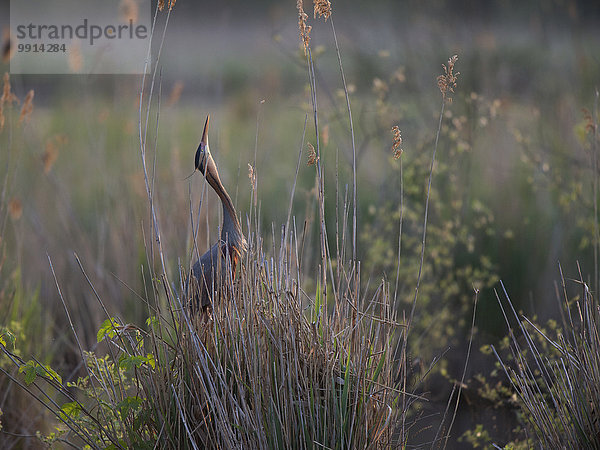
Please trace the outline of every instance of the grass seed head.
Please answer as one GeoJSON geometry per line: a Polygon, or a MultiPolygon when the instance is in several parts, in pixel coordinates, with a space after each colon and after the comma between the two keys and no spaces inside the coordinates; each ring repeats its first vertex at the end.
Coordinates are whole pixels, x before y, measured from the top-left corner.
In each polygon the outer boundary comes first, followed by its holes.
{"type": "Polygon", "coordinates": [[[257,205],[257,180],[255,168],[249,163],[248,164],[248,177],[250,181],[253,194],[252,196],[253,198],[253,202],[255,208],[257,205]]]}
{"type": "Polygon", "coordinates": [[[30,90],[26,96],[24,101],[19,120],[19,123],[23,123],[24,121],[28,121],[32,112],[34,108],[33,106],[34,90],[30,90]]]}
{"type": "Polygon", "coordinates": [[[310,143],[308,143],[309,152],[307,165],[311,166],[315,164],[318,160],[319,159],[316,153],[314,146],[310,143]]]}
{"type": "Polygon", "coordinates": [[[593,117],[592,113],[586,108],[582,108],[583,116],[585,124],[585,130],[586,134],[595,134],[596,128],[596,124],[593,117]]]}
{"type": "Polygon", "coordinates": [[[405,66],[401,66],[393,73],[392,77],[392,81],[399,82],[397,83],[402,83],[406,82],[405,66]]]}
{"type": "Polygon", "coordinates": [[[10,76],[8,72],[5,72],[3,79],[4,84],[3,87],[3,93],[0,99],[0,105],[9,104],[9,107],[13,103],[20,104],[18,99],[11,90],[10,76]]]}
{"type": "Polygon", "coordinates": [[[167,102],[167,106],[172,106],[178,102],[181,96],[183,89],[184,85],[182,81],[177,81],[173,86],[172,90],[171,91],[167,102]]]}
{"type": "Polygon", "coordinates": [[[399,159],[403,152],[403,149],[401,148],[402,142],[401,131],[398,126],[394,126],[391,130],[393,134],[393,143],[392,147],[393,155],[394,159],[399,159]]]}
{"type": "Polygon", "coordinates": [[[2,131],[4,127],[5,122],[4,105],[7,104],[10,106],[14,103],[19,103],[18,99],[11,91],[10,77],[7,71],[4,75],[3,79],[4,83],[2,96],[0,98],[0,131],[2,131]]]}
{"type": "Polygon", "coordinates": [[[454,65],[458,59],[458,55],[453,55],[448,61],[448,65],[442,64],[444,70],[443,74],[437,77],[437,83],[445,101],[451,102],[452,100],[450,94],[454,93],[454,90],[456,87],[457,78],[460,73],[458,72],[454,73],[454,65]]]}
{"type": "Polygon", "coordinates": [[[14,40],[11,36],[10,31],[7,27],[3,32],[2,47],[2,63],[8,63],[12,57],[14,52],[14,40]]]}
{"type": "Polygon", "coordinates": [[[327,124],[323,126],[321,130],[321,140],[324,146],[327,146],[329,142],[329,138],[330,134],[329,124],[327,124]]]}
{"type": "Polygon", "coordinates": [[[54,163],[58,157],[58,148],[55,142],[49,139],[46,143],[45,151],[42,156],[42,160],[44,168],[44,172],[45,174],[49,173],[54,163]]]}
{"type": "Polygon", "coordinates": [[[308,17],[303,8],[303,0],[297,0],[298,20],[298,24],[300,35],[300,39],[303,46],[305,55],[306,55],[309,47],[310,41],[310,32],[312,28],[310,25],[307,25],[307,19],[308,17]]]}
{"type": "Polygon", "coordinates": [[[255,190],[256,182],[256,175],[254,169],[254,168],[249,162],[248,164],[248,177],[249,179],[253,190],[255,190]]]}
{"type": "Polygon", "coordinates": [[[134,23],[138,21],[139,15],[139,9],[138,5],[135,0],[121,0],[119,7],[119,11],[120,17],[122,22],[127,22],[131,21],[134,23]]]}
{"type": "Polygon", "coordinates": [[[68,55],[68,64],[69,68],[73,73],[77,73],[81,72],[83,65],[83,60],[81,52],[81,48],[78,42],[74,42],[69,46],[68,55]]]}
{"type": "Polygon", "coordinates": [[[376,76],[373,80],[373,91],[378,97],[383,98],[385,97],[389,90],[389,87],[387,83],[381,79],[377,77],[376,76]]]}
{"type": "Polygon", "coordinates": [[[329,0],[314,0],[314,18],[317,18],[317,14],[320,17],[324,17],[325,21],[331,16],[331,4],[329,0]]]}
{"type": "Polygon", "coordinates": [[[8,208],[11,219],[16,220],[20,219],[22,215],[23,209],[23,207],[20,199],[16,198],[12,198],[9,202],[8,208]]]}
{"type": "Polygon", "coordinates": [[[52,167],[57,159],[59,155],[59,148],[67,143],[68,140],[66,136],[59,134],[47,140],[44,152],[42,156],[43,169],[45,174],[49,173],[52,167]]]}

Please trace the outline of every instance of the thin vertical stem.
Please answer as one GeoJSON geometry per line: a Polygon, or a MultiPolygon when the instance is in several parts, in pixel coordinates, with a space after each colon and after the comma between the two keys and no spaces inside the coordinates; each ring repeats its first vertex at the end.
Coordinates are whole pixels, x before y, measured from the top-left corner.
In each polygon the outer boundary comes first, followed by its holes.
{"type": "MultiPolygon", "coordinates": [[[[464,385],[464,380],[466,376],[466,373],[471,352],[475,329],[475,323],[477,308],[479,297],[479,290],[476,288],[475,293],[472,321],[469,340],[468,347],[462,374],[458,389],[455,406],[452,418],[447,431],[443,448],[445,449],[447,446],[451,431],[457,415],[462,389],[464,385]]],[[[438,434],[442,427],[444,420],[441,421],[438,434]]],[[[433,441],[434,445],[437,440],[437,434],[433,441]]]]}
{"type": "Polygon", "coordinates": [[[422,271],[424,263],[424,258],[426,239],[430,194],[432,182],[435,160],[441,129],[445,105],[445,100],[442,100],[438,126],[430,168],[425,206],[424,218],[421,248],[420,260],[417,280],[415,289],[415,293],[411,308],[411,312],[409,317],[409,321],[407,325],[407,332],[410,327],[412,322],[418,296],[418,293],[422,276],[422,271]]]}
{"type": "Polygon", "coordinates": [[[328,253],[326,239],[326,228],[324,214],[324,184],[321,161],[320,146],[318,116],[317,96],[316,89],[316,78],[314,70],[314,65],[310,48],[308,46],[307,55],[307,61],[309,73],[309,79],[311,87],[311,94],[313,109],[313,117],[315,129],[316,145],[316,150],[317,156],[316,165],[318,180],[318,192],[319,202],[318,202],[320,222],[320,236],[321,266],[321,287],[324,299],[323,304],[327,305],[327,286],[326,282],[327,264],[327,257],[328,253]]]}
{"type": "MultiPolygon", "coordinates": [[[[143,118],[143,108],[144,90],[147,70],[151,55],[151,45],[149,45],[140,92],[139,117],[138,121],[140,152],[146,189],[150,205],[151,219],[153,226],[152,230],[158,245],[162,269],[162,273],[166,276],[166,266],[160,233],[160,227],[156,211],[154,199],[146,162],[146,151],[148,132],[148,126],[153,95],[156,77],[158,70],[158,65],[166,35],[166,31],[168,24],[171,10],[169,9],[162,35],[156,60],[152,75],[146,108],[145,121],[143,118]],[[142,128],[142,122],[144,122],[144,126],[142,128]]],[[[158,9],[155,14],[151,32],[151,40],[154,34],[158,9]]],[[[151,244],[150,249],[151,253],[150,260],[152,262],[152,250],[153,246],[151,244]]]]}
{"type": "Polygon", "coordinates": [[[330,17],[330,21],[335,44],[336,52],[338,60],[343,87],[346,101],[349,123],[353,156],[352,164],[353,172],[353,233],[352,238],[353,260],[355,263],[357,258],[356,251],[357,219],[357,185],[356,162],[356,154],[355,139],[352,115],[350,100],[343,68],[337,37],[333,21],[333,17],[330,17]]]}
{"type": "MultiPolygon", "coordinates": [[[[411,311],[407,321],[405,319],[405,328],[403,334],[400,359],[401,369],[404,383],[406,383],[407,357],[407,350],[408,336],[414,315],[422,274],[422,270],[424,262],[424,256],[426,239],[428,211],[435,158],[437,150],[445,106],[445,100],[443,98],[439,119],[430,169],[425,206],[422,241],[419,269],[411,311]]],[[[406,408],[406,398],[403,394],[403,407],[406,408]]],[[[402,432],[404,436],[404,420],[402,426],[402,432]]]]}
{"type": "Polygon", "coordinates": [[[400,158],[400,216],[399,221],[398,244],[398,249],[397,266],[395,286],[394,295],[394,306],[396,307],[399,279],[401,256],[402,228],[403,224],[403,211],[404,213],[403,204],[404,199],[403,184],[403,171],[402,158],[400,158]]]}
{"type": "Polygon", "coordinates": [[[593,187],[594,191],[593,195],[594,207],[594,274],[595,272],[594,280],[595,284],[594,288],[596,293],[598,293],[600,288],[600,277],[598,263],[598,259],[600,248],[600,236],[598,218],[598,190],[599,186],[598,171],[598,157],[597,153],[598,135],[598,106],[599,92],[597,87],[595,91],[593,118],[594,123],[592,141],[593,173],[593,187]]]}

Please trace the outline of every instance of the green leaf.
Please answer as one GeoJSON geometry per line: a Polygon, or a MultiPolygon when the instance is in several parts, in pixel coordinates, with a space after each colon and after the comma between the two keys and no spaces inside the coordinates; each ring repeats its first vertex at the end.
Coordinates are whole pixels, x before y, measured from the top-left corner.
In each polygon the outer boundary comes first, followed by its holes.
{"type": "Polygon", "coordinates": [[[134,411],[138,409],[142,403],[143,399],[136,397],[128,397],[123,400],[117,404],[117,408],[123,420],[129,415],[130,411],[134,410],[134,411]]]}
{"type": "Polygon", "coordinates": [[[61,419],[66,420],[70,418],[79,417],[81,413],[81,405],[76,402],[70,402],[62,405],[61,410],[59,414],[61,419]]]}
{"type": "Polygon", "coordinates": [[[0,333],[0,344],[4,346],[5,347],[7,347],[7,342],[10,343],[13,349],[15,348],[16,341],[16,337],[11,331],[7,329],[3,329],[0,333]]]}
{"type": "Polygon", "coordinates": [[[32,384],[35,380],[37,376],[35,365],[34,361],[30,360],[19,368],[19,373],[24,373],[24,380],[27,385],[28,385],[32,384]]]}
{"type": "Polygon", "coordinates": [[[153,368],[155,368],[155,360],[153,354],[148,354],[147,356],[137,355],[125,356],[124,354],[119,360],[119,367],[120,367],[126,370],[131,370],[135,367],[140,368],[143,364],[147,364],[153,368]]]}
{"type": "Polygon", "coordinates": [[[61,384],[62,384],[62,377],[53,369],[48,365],[43,366],[39,365],[36,368],[37,373],[41,376],[45,376],[54,380],[61,384]]]}
{"type": "Polygon", "coordinates": [[[372,380],[374,383],[378,381],[377,380],[382,370],[384,362],[385,362],[386,351],[385,349],[381,356],[380,360],[377,366],[372,380]]]}
{"type": "Polygon", "coordinates": [[[316,322],[319,317],[321,308],[322,301],[322,297],[321,286],[319,281],[317,281],[317,284],[315,296],[315,300],[313,313],[312,322],[316,322]]]}
{"type": "Polygon", "coordinates": [[[146,358],[147,359],[147,363],[153,368],[151,369],[155,369],[156,363],[156,361],[154,355],[149,353],[146,358]]]}
{"type": "Polygon", "coordinates": [[[62,380],[61,376],[48,365],[43,366],[33,360],[29,360],[23,365],[19,369],[19,373],[23,373],[25,374],[24,378],[25,382],[29,385],[34,382],[38,375],[39,376],[46,377],[56,381],[62,385],[62,380]]]}
{"type": "Polygon", "coordinates": [[[159,321],[157,317],[155,316],[151,316],[146,319],[146,323],[147,327],[152,328],[158,328],[159,325],[159,321]]]}
{"type": "Polygon", "coordinates": [[[112,339],[116,334],[116,327],[121,326],[115,318],[109,318],[104,321],[98,331],[97,336],[97,342],[100,342],[107,336],[112,339]]]}

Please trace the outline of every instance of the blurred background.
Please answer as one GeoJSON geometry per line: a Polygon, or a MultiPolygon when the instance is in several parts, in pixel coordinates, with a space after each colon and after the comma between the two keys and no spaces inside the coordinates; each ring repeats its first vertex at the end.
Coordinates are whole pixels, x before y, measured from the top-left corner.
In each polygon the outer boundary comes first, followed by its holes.
{"type": "MultiPolygon", "coordinates": [[[[447,352],[424,386],[434,405],[445,405],[452,382],[461,376],[475,290],[480,290],[475,351],[468,374],[468,402],[459,415],[458,437],[473,426],[475,419],[487,422],[494,438],[503,439],[516,425],[509,407],[500,411],[486,395],[501,376],[475,377],[493,370],[495,360],[478,348],[501,340],[507,331],[495,295],[500,279],[517,307],[544,320],[556,317],[560,262],[566,280],[583,278],[598,292],[596,200],[599,170],[594,170],[594,125],[600,81],[600,4],[596,1],[549,0],[528,2],[508,0],[485,1],[332,1],[333,17],[352,106],[357,149],[359,249],[365,292],[376,288],[382,278],[396,286],[401,195],[403,191],[402,247],[398,293],[401,311],[411,304],[418,267],[426,185],[441,104],[436,78],[451,55],[458,54],[458,83],[452,102],[446,106],[433,183],[425,266],[411,351],[416,377],[435,357],[447,352]],[[404,154],[395,160],[391,150],[394,124],[402,130],[404,154]]],[[[77,366],[78,350],[67,332],[68,326],[52,273],[49,258],[77,329],[82,330],[85,346],[92,348],[104,314],[73,254],[78,255],[90,281],[111,313],[138,324],[146,319],[144,265],[150,264],[145,249],[151,226],[139,152],[138,119],[141,76],[73,75],[10,76],[11,88],[21,104],[4,105],[6,120],[0,135],[1,224],[0,324],[19,330],[23,349],[67,371],[77,366]],[[33,111],[20,120],[24,100],[34,89],[33,111]]],[[[258,215],[265,237],[278,232],[285,220],[300,148],[303,152],[293,209],[298,235],[307,223],[303,284],[309,293],[319,276],[314,167],[307,166],[307,142],[315,144],[306,61],[298,36],[296,2],[258,1],[194,2],[179,0],[170,14],[160,64],[160,99],[151,109],[149,162],[156,156],[156,196],[164,246],[173,280],[178,280],[178,267],[189,268],[191,242],[190,205],[197,205],[204,185],[199,174],[187,180],[206,114],[211,114],[210,144],[223,181],[240,212],[245,229],[251,205],[250,163],[257,177],[258,215]],[[307,115],[305,148],[301,148],[307,115]]],[[[336,216],[342,224],[344,199],[351,199],[352,152],[343,87],[330,24],[312,17],[312,5],[306,2],[317,84],[322,160],[326,174],[326,203],[330,241],[335,242],[336,216]]],[[[217,198],[210,193],[203,203],[199,243],[214,242],[219,216],[217,198]]],[[[9,27],[9,3],[0,2],[0,30],[9,27]]],[[[3,61],[0,72],[9,72],[9,61],[3,61]]],[[[159,28],[165,23],[166,13],[158,15],[159,28]]]]}

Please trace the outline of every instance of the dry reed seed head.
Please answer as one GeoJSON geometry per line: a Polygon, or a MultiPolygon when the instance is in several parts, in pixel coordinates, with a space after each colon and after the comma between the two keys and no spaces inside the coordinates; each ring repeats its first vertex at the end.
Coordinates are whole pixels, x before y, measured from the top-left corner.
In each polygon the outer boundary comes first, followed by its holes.
{"type": "Polygon", "coordinates": [[[2,47],[2,59],[3,63],[9,62],[13,55],[14,51],[14,40],[11,36],[10,31],[7,27],[3,32],[2,47]]]}
{"type": "Polygon", "coordinates": [[[34,90],[30,90],[26,96],[25,100],[24,101],[19,120],[19,123],[22,123],[24,121],[28,121],[32,112],[33,112],[33,106],[34,90]]]}
{"type": "Polygon", "coordinates": [[[316,164],[316,163],[319,159],[316,153],[314,146],[310,143],[308,143],[309,152],[307,165],[310,166],[316,164]]]}
{"type": "Polygon", "coordinates": [[[592,113],[586,108],[582,108],[583,116],[585,124],[585,133],[588,134],[595,134],[596,129],[597,125],[594,121],[592,113]]]}
{"type": "Polygon", "coordinates": [[[406,82],[405,66],[401,66],[393,73],[392,77],[392,81],[395,81],[399,83],[403,83],[406,82]]]}
{"type": "Polygon", "coordinates": [[[249,162],[248,165],[248,177],[249,179],[253,190],[255,190],[256,184],[256,176],[254,168],[249,162]]]}
{"type": "Polygon", "coordinates": [[[450,94],[454,93],[454,88],[456,88],[457,77],[460,73],[458,72],[454,73],[454,65],[458,59],[458,55],[454,55],[448,59],[448,65],[442,64],[445,73],[437,77],[437,83],[440,90],[443,96],[443,100],[450,102],[452,101],[450,94]]]}
{"type": "Polygon", "coordinates": [[[4,81],[3,89],[3,93],[1,98],[0,96],[0,105],[9,104],[9,106],[14,103],[19,104],[19,101],[15,94],[11,92],[10,74],[6,72],[3,77],[3,83],[4,81]]]}
{"type": "Polygon", "coordinates": [[[20,199],[16,198],[12,198],[9,202],[8,208],[11,219],[16,220],[20,219],[22,215],[23,209],[20,199]]]}
{"type": "MultiPolygon", "coordinates": [[[[158,7],[159,11],[163,11],[165,6],[165,0],[158,0],[158,7]]],[[[170,12],[171,11],[175,5],[176,1],[177,0],[169,0],[168,4],[168,8],[170,12]]]]}
{"type": "Polygon", "coordinates": [[[300,35],[300,39],[303,46],[305,55],[306,55],[309,47],[310,41],[310,32],[312,28],[310,25],[307,25],[307,20],[308,16],[303,9],[303,0],[297,0],[298,18],[298,24],[300,35]]]}
{"type": "Polygon", "coordinates": [[[248,167],[249,171],[248,176],[251,184],[251,188],[253,193],[253,202],[255,209],[257,206],[257,195],[256,172],[254,167],[249,163],[248,162],[248,167]]]}
{"type": "Polygon", "coordinates": [[[167,106],[172,106],[178,102],[181,96],[183,89],[184,85],[182,81],[177,81],[173,86],[172,90],[171,91],[167,102],[167,106]]]}
{"type": "Polygon", "coordinates": [[[47,174],[49,173],[54,163],[58,157],[58,148],[56,144],[50,140],[46,142],[46,147],[44,152],[42,156],[42,160],[44,168],[44,173],[47,174]]]}
{"type": "Polygon", "coordinates": [[[331,16],[331,4],[329,0],[314,0],[313,6],[314,10],[314,18],[317,18],[317,14],[320,17],[324,17],[325,21],[331,16]]]}
{"type": "Polygon", "coordinates": [[[3,78],[4,83],[2,96],[0,98],[0,131],[2,131],[4,127],[5,123],[4,105],[12,106],[13,103],[19,103],[18,98],[11,92],[10,77],[7,71],[3,78]]]}
{"type": "Polygon", "coordinates": [[[58,157],[60,147],[64,146],[68,141],[67,135],[57,135],[47,140],[44,152],[42,156],[43,169],[45,174],[49,173],[54,164],[58,157]]]}
{"type": "Polygon", "coordinates": [[[139,9],[138,5],[135,0],[121,0],[119,7],[119,13],[121,21],[126,23],[130,21],[134,23],[138,21],[139,15],[139,9]]]}
{"type": "Polygon", "coordinates": [[[386,82],[381,79],[377,77],[376,76],[373,80],[373,89],[374,93],[380,97],[384,97],[387,93],[389,90],[389,88],[386,82]]]}
{"type": "Polygon", "coordinates": [[[393,155],[394,159],[399,159],[403,152],[403,149],[401,148],[402,142],[401,131],[398,126],[394,126],[391,130],[393,134],[393,143],[392,147],[393,155]]]}
{"type": "Polygon", "coordinates": [[[80,44],[76,41],[73,41],[69,47],[67,61],[68,59],[68,65],[71,72],[77,73],[81,72],[83,65],[83,61],[80,44]]]}
{"type": "Polygon", "coordinates": [[[329,138],[330,134],[329,124],[327,124],[323,126],[321,130],[321,140],[324,146],[327,146],[329,142],[329,138]]]}

